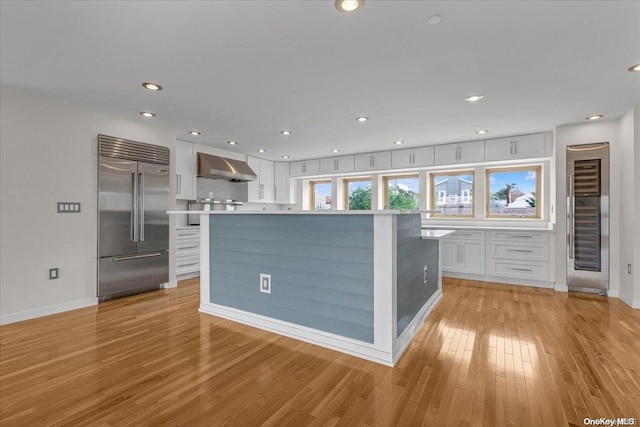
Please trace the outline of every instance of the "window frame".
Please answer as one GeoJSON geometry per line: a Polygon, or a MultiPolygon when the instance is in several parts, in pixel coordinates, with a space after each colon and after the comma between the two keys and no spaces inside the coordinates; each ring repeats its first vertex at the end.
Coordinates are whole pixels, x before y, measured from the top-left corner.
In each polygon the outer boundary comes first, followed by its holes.
{"type": "Polygon", "coordinates": [[[528,165],[524,165],[505,167],[489,167],[485,168],[485,190],[484,194],[485,200],[485,219],[503,219],[526,220],[541,220],[542,216],[541,203],[543,199],[542,188],[542,164],[530,164],[528,165]],[[536,173],[536,183],[535,194],[536,198],[535,215],[509,215],[491,214],[490,210],[491,192],[490,183],[490,172],[526,171],[532,171],[533,169],[536,173]]]}
{"type": "MultiPolygon", "coordinates": [[[[354,182],[360,182],[369,181],[372,188],[371,204],[373,204],[373,185],[371,176],[367,176],[363,177],[356,177],[344,178],[342,182],[343,188],[343,210],[349,210],[349,183],[354,182]]],[[[372,211],[374,207],[372,205],[370,209],[372,211]]]]}
{"type": "MultiPolygon", "coordinates": [[[[471,213],[467,215],[459,214],[431,213],[428,217],[433,218],[464,219],[475,218],[475,202],[474,198],[476,194],[475,188],[476,182],[476,168],[472,169],[439,170],[437,171],[429,171],[429,190],[428,194],[429,208],[431,210],[437,210],[436,203],[439,199],[439,193],[436,194],[435,187],[435,177],[439,175],[446,175],[450,176],[461,175],[472,175],[471,191],[470,195],[471,201],[471,213]]],[[[445,199],[451,195],[445,193],[445,199]]],[[[463,197],[460,195],[454,195],[457,197],[463,197]]]]}
{"type": "MultiPolygon", "coordinates": [[[[385,206],[389,206],[389,185],[388,180],[393,179],[414,178],[418,180],[418,186],[420,186],[420,178],[418,173],[410,173],[406,174],[400,174],[386,175],[382,177],[383,189],[383,210],[385,206]]],[[[418,208],[419,210],[420,196],[420,190],[417,194],[418,196],[418,208]]]]}
{"type": "MultiPolygon", "coordinates": [[[[332,184],[332,180],[330,179],[319,179],[317,180],[310,180],[309,183],[309,196],[310,194],[309,201],[309,210],[313,211],[317,210],[315,204],[316,200],[315,199],[315,186],[318,184],[332,184]]],[[[333,199],[332,202],[332,210],[331,208],[332,211],[334,206],[333,203],[333,199]]]]}

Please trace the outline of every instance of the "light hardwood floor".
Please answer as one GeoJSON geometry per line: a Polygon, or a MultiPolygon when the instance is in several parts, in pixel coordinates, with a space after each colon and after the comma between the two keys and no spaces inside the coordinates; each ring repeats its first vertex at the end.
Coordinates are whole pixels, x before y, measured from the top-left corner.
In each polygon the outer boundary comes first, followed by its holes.
{"type": "Polygon", "coordinates": [[[1,427],[53,425],[85,426],[96,425],[275,426],[356,425],[405,426],[434,425],[539,426],[583,425],[584,417],[640,417],[640,314],[615,298],[459,280],[445,280],[443,298],[396,367],[391,368],[197,312],[198,279],[181,282],[177,289],[163,290],[104,303],[99,306],[0,327],[0,423],[1,427]]]}

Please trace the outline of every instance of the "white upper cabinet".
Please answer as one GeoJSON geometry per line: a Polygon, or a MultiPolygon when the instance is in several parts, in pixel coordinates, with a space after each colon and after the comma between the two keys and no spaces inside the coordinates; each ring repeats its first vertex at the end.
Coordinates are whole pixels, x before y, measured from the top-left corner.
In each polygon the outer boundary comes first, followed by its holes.
{"type": "Polygon", "coordinates": [[[429,166],[434,164],[434,146],[429,146],[427,147],[421,147],[409,149],[396,150],[392,151],[392,168],[397,169],[429,166]]]}
{"type": "Polygon", "coordinates": [[[290,177],[308,176],[315,175],[319,174],[320,166],[320,162],[317,158],[312,160],[308,160],[292,162],[290,164],[290,177]]]}
{"type": "Polygon", "coordinates": [[[390,169],[392,162],[392,155],[390,151],[385,152],[380,152],[363,154],[355,155],[355,171],[369,171],[386,169],[390,169]]]}
{"type": "Polygon", "coordinates": [[[196,153],[193,144],[181,141],[176,141],[176,184],[175,191],[176,199],[189,200],[196,200],[196,176],[197,172],[196,153]]]}
{"type": "Polygon", "coordinates": [[[435,165],[459,164],[480,162],[484,160],[484,140],[476,141],[435,146],[435,165]]]}
{"type": "Polygon", "coordinates": [[[291,204],[295,203],[295,190],[292,186],[292,181],[290,178],[290,174],[289,163],[285,162],[275,162],[274,169],[274,176],[275,184],[274,188],[275,192],[274,197],[276,204],[291,204]]]}
{"type": "Polygon", "coordinates": [[[253,181],[248,181],[248,202],[259,203],[274,203],[274,162],[268,160],[247,156],[247,163],[257,175],[257,179],[253,181]]]}
{"type": "Polygon", "coordinates": [[[341,173],[354,171],[355,163],[353,154],[348,156],[342,156],[338,157],[324,158],[320,159],[320,174],[341,173]]]}
{"type": "Polygon", "coordinates": [[[546,157],[552,156],[552,143],[550,134],[534,134],[505,138],[498,138],[485,141],[485,160],[489,161],[546,157]]]}

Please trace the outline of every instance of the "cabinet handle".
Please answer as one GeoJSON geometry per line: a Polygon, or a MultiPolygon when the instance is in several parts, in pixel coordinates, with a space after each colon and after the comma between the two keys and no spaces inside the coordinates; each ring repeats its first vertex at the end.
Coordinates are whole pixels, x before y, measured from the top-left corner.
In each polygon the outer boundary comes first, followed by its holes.
{"type": "Polygon", "coordinates": [[[534,237],[530,235],[529,235],[513,235],[512,238],[528,238],[530,239],[534,237]]]}
{"type": "Polygon", "coordinates": [[[339,161],[338,160],[334,160],[334,170],[338,171],[337,170],[339,169],[338,165],[339,161]]]}
{"type": "Polygon", "coordinates": [[[414,164],[415,162],[415,152],[411,152],[410,157],[410,164],[414,164]]]}
{"type": "Polygon", "coordinates": [[[521,271],[531,272],[534,270],[530,269],[520,268],[513,267],[509,267],[510,270],[521,271]]]}
{"type": "Polygon", "coordinates": [[[306,163],[302,163],[302,173],[306,173],[306,163]]]}
{"type": "Polygon", "coordinates": [[[276,199],[277,201],[278,197],[278,186],[274,186],[274,199],[276,199]]]}
{"type": "Polygon", "coordinates": [[[469,233],[456,233],[457,236],[467,236],[471,237],[473,235],[469,233]]]}
{"type": "Polygon", "coordinates": [[[518,252],[527,253],[531,253],[534,251],[530,250],[516,249],[507,249],[508,252],[518,252]]]}
{"type": "Polygon", "coordinates": [[[260,190],[259,199],[264,199],[264,184],[260,184],[260,190]]]}
{"type": "Polygon", "coordinates": [[[197,262],[192,262],[194,263],[180,264],[177,266],[178,268],[190,266],[196,265],[199,263],[197,262]]]}
{"type": "Polygon", "coordinates": [[[516,139],[514,142],[514,155],[518,156],[516,155],[518,154],[517,152],[517,148],[518,142],[516,139]]]}
{"type": "Polygon", "coordinates": [[[464,264],[464,247],[461,243],[460,247],[461,257],[461,263],[464,264]]]}
{"type": "Polygon", "coordinates": [[[195,245],[195,246],[179,247],[178,246],[177,250],[182,250],[198,248],[199,246],[200,245],[195,245]]]}
{"type": "Polygon", "coordinates": [[[513,156],[513,141],[510,141],[510,148],[509,155],[512,156],[513,156]]]}

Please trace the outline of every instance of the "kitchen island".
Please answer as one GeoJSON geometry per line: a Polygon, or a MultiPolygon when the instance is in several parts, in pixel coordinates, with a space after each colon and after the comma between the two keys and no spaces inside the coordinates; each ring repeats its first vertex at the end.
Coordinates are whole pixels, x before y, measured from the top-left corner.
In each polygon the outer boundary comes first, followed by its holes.
{"type": "Polygon", "coordinates": [[[249,212],[201,211],[201,296],[200,311],[271,331],[391,366],[395,364],[441,297],[441,270],[439,264],[439,238],[449,233],[444,231],[421,234],[419,213],[394,211],[331,211],[325,212],[303,211],[269,211],[249,212]]]}

